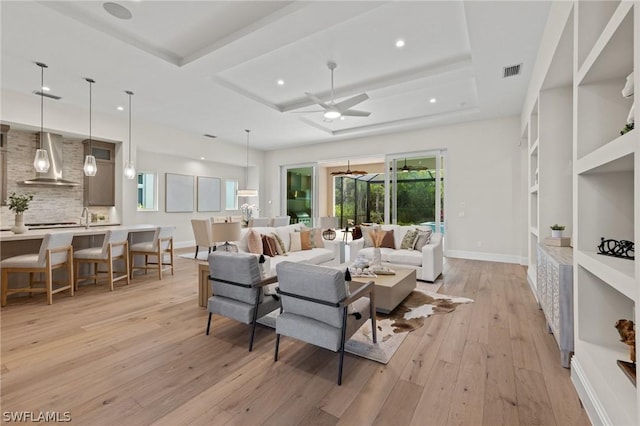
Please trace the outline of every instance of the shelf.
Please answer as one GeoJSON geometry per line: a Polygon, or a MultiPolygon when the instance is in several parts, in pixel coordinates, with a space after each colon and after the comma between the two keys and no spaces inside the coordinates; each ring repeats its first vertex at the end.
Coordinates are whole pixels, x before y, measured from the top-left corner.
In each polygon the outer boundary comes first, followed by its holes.
{"type": "Polygon", "coordinates": [[[594,252],[587,252],[579,250],[575,250],[576,259],[578,264],[613,288],[623,294],[628,298],[634,301],[636,300],[635,267],[635,261],[631,260],[612,257],[598,254],[594,252]]]}
{"type": "Polygon", "coordinates": [[[578,84],[588,84],[598,81],[608,80],[619,77],[626,77],[633,69],[633,2],[621,2],[615,11],[580,68],[576,76],[578,84]]]}
{"type": "Polygon", "coordinates": [[[536,193],[537,194],[539,189],[539,185],[537,184],[530,187],[529,192],[532,194],[536,193]]]}
{"type": "MultiPolygon", "coordinates": [[[[588,371],[588,378],[592,388],[601,404],[606,408],[606,412],[612,424],[619,425],[624,425],[638,424],[637,413],[636,389],[617,365],[617,360],[629,360],[629,353],[623,343],[614,347],[582,341],[576,343],[575,360],[584,371],[588,371]]],[[[616,333],[616,329],[612,327],[612,332],[616,333]]]]}
{"type": "Polygon", "coordinates": [[[634,158],[633,156],[637,142],[637,130],[634,129],[593,151],[578,160],[576,166],[576,174],[591,173],[615,172],[626,171],[633,171],[634,167],[634,158]]]}
{"type": "Polygon", "coordinates": [[[533,156],[537,156],[539,143],[539,139],[536,139],[534,143],[531,146],[529,151],[529,155],[533,156]]]}
{"type": "Polygon", "coordinates": [[[578,64],[582,65],[585,59],[591,51],[599,36],[607,25],[618,6],[619,0],[618,2],[612,1],[596,1],[582,2],[575,5],[576,15],[578,21],[576,26],[577,32],[577,39],[575,49],[577,50],[578,64]]]}
{"type": "Polygon", "coordinates": [[[539,235],[538,228],[533,226],[530,229],[530,233],[535,236],[539,238],[539,235]]]}

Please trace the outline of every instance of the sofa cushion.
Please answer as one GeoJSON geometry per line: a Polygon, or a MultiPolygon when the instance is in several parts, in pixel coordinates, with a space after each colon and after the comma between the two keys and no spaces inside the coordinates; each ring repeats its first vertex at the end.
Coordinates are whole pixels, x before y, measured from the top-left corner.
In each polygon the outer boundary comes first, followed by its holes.
{"type": "Polygon", "coordinates": [[[399,249],[388,255],[387,262],[394,264],[405,265],[422,266],[422,253],[418,251],[412,250],[405,250],[399,249]]]}
{"type": "Polygon", "coordinates": [[[297,252],[302,250],[301,233],[299,232],[291,232],[289,235],[290,244],[289,248],[289,252],[297,252]]]}
{"type": "Polygon", "coordinates": [[[288,260],[294,262],[313,264],[315,265],[330,261],[334,259],[334,254],[331,250],[324,248],[314,248],[316,249],[305,250],[289,253],[289,256],[283,256],[284,260],[288,260]]]}
{"type": "Polygon", "coordinates": [[[278,254],[285,255],[287,255],[286,254],[288,250],[288,246],[286,246],[280,235],[276,232],[272,234],[276,240],[280,249],[278,250],[278,254]]]}
{"type": "Polygon", "coordinates": [[[395,249],[396,247],[394,239],[394,230],[386,230],[388,231],[384,231],[384,235],[380,244],[380,247],[390,248],[391,249],[395,249]]]}
{"type": "Polygon", "coordinates": [[[263,246],[263,242],[259,233],[252,229],[248,231],[246,239],[247,245],[247,252],[255,254],[263,254],[264,252],[263,246]]]}
{"type": "Polygon", "coordinates": [[[406,232],[402,240],[400,247],[399,246],[400,249],[413,250],[415,245],[416,240],[418,236],[419,230],[415,229],[411,229],[406,232]]]}
{"type": "Polygon", "coordinates": [[[272,257],[274,257],[278,255],[276,246],[277,244],[275,238],[270,235],[262,235],[261,240],[262,238],[262,243],[264,255],[272,257]]]}
{"type": "Polygon", "coordinates": [[[431,230],[418,230],[418,234],[414,244],[414,250],[416,250],[421,251],[424,246],[430,242],[430,240],[432,232],[431,230]]]}
{"type": "Polygon", "coordinates": [[[301,229],[301,224],[291,224],[293,225],[288,225],[280,227],[273,228],[280,238],[287,251],[290,246],[290,233],[294,232],[301,229]]]}

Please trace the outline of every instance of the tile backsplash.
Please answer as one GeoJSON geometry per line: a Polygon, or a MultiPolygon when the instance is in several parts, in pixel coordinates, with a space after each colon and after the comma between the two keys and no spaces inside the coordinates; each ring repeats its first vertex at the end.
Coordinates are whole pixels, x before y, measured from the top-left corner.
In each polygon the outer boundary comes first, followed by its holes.
{"type": "MultiPolygon", "coordinates": [[[[62,171],[64,179],[79,183],[78,187],[25,186],[17,183],[35,177],[36,173],[33,167],[33,161],[37,145],[36,133],[11,129],[7,135],[7,193],[15,192],[19,194],[26,193],[34,194],[34,198],[25,214],[25,223],[74,222],[79,222],[83,207],[83,146],[81,140],[63,140],[63,164],[62,171]]],[[[7,206],[1,206],[0,211],[0,225],[4,228],[12,226],[14,222],[14,213],[9,210],[7,206]]],[[[106,207],[91,207],[90,212],[108,216],[112,208],[106,207]]]]}

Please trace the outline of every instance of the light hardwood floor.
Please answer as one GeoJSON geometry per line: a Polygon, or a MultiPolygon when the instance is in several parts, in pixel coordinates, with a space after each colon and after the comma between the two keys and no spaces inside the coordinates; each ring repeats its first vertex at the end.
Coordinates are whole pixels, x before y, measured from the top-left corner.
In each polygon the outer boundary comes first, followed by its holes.
{"type": "Polygon", "coordinates": [[[430,317],[422,328],[411,333],[387,366],[346,354],[343,386],[336,386],[337,354],[286,338],[281,339],[280,361],[273,363],[274,331],[259,326],[253,353],[248,353],[248,327],[214,315],[211,336],[205,336],[206,310],[197,306],[197,262],[176,257],[176,276],[157,281],[154,274],[135,278],[129,286],[118,285],[113,293],[104,286],[82,286],[73,299],[66,293],[55,295],[53,305],[47,306],[43,297],[12,299],[1,311],[1,412],[70,412],[73,425],[177,425],[181,424],[280,425],[434,425],[457,424],[480,425],[577,425],[590,424],[570,381],[569,370],[560,367],[560,354],[552,335],[545,332],[545,323],[526,282],[524,267],[515,265],[452,259],[446,261],[442,293],[473,298],[476,303],[459,306],[454,313],[430,317]]]}

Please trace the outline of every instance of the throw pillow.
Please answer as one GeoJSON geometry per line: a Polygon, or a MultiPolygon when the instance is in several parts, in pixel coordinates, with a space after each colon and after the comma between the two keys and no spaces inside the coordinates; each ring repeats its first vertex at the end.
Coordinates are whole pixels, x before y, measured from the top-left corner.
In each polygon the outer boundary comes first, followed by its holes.
{"type": "Polygon", "coordinates": [[[283,251],[280,245],[277,240],[276,234],[275,233],[271,233],[267,235],[274,241],[274,247],[277,253],[277,255],[283,255],[283,251]]]}
{"type": "Polygon", "coordinates": [[[290,246],[289,251],[291,252],[300,251],[302,250],[301,241],[301,236],[300,232],[294,232],[290,233],[290,246]]]}
{"type": "Polygon", "coordinates": [[[387,230],[384,235],[381,242],[380,247],[395,249],[394,232],[394,230],[387,230]]]}
{"type": "Polygon", "coordinates": [[[352,231],[352,239],[354,240],[359,239],[363,237],[363,233],[361,227],[356,225],[352,231]]]}
{"type": "Polygon", "coordinates": [[[401,245],[400,249],[411,250],[413,250],[415,245],[416,240],[418,236],[418,229],[409,229],[405,234],[401,243],[401,245]]]}
{"type": "Polygon", "coordinates": [[[301,250],[309,250],[313,248],[312,246],[311,237],[311,231],[309,230],[302,230],[298,233],[300,234],[301,246],[301,250]]]}
{"type": "Polygon", "coordinates": [[[263,245],[261,237],[259,233],[253,230],[250,230],[247,235],[247,244],[249,253],[258,254],[263,254],[263,245]]]}
{"type": "Polygon", "coordinates": [[[432,232],[431,230],[422,231],[424,230],[418,230],[418,234],[416,240],[415,239],[414,250],[416,250],[421,251],[424,246],[430,242],[430,239],[432,232]]]}
{"type": "Polygon", "coordinates": [[[322,234],[322,229],[320,228],[314,228],[310,230],[310,234],[311,238],[310,239],[312,247],[313,248],[324,248],[324,244],[322,234]]]}
{"type": "Polygon", "coordinates": [[[279,254],[286,255],[287,251],[287,247],[286,247],[284,242],[277,232],[272,234],[275,238],[282,252],[281,254],[279,250],[279,254]]]}
{"type": "Polygon", "coordinates": [[[361,228],[364,241],[364,248],[370,247],[374,247],[373,237],[374,227],[363,227],[361,228]]]}
{"type": "Polygon", "coordinates": [[[266,235],[262,235],[262,243],[263,247],[264,255],[268,256],[273,257],[277,256],[276,242],[274,238],[270,236],[266,235]]]}

